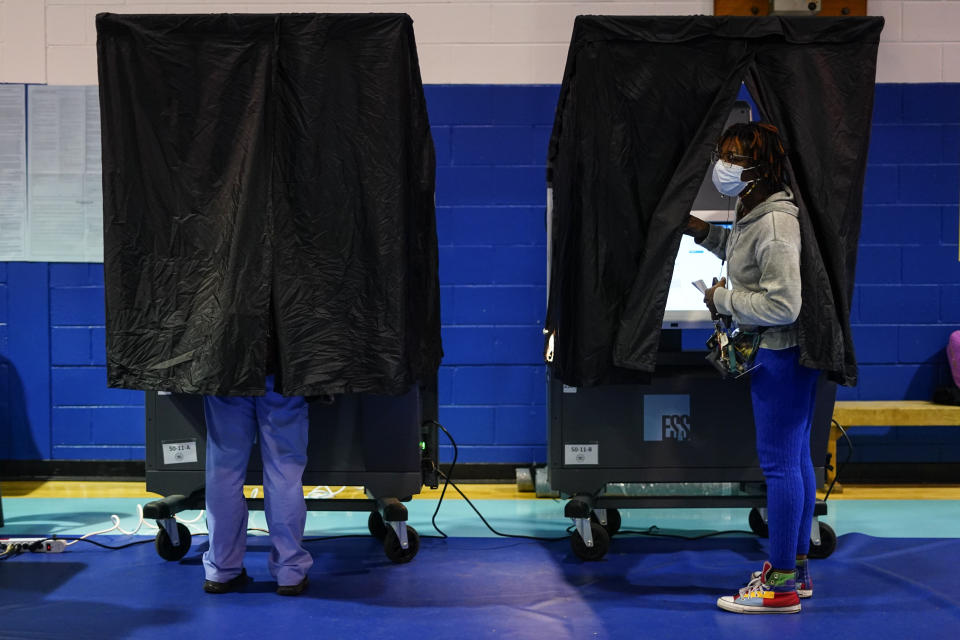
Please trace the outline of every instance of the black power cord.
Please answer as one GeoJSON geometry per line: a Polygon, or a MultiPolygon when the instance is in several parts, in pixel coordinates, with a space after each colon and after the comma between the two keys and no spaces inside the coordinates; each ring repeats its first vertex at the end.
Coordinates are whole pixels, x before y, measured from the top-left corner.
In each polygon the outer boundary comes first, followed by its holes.
{"type": "MultiPolygon", "coordinates": [[[[94,545],[105,549],[114,550],[126,549],[133,546],[155,542],[153,537],[147,539],[135,541],[121,545],[115,546],[107,545],[88,538],[54,535],[28,544],[14,545],[18,548],[14,555],[28,551],[34,551],[33,547],[39,548],[42,543],[49,541],[59,540],[71,542],[82,542],[94,545]]],[[[10,550],[0,555],[0,559],[4,558],[10,550]]],[[[205,534],[192,534],[195,535],[207,535],[205,534]]]]}
{"type": "Polygon", "coordinates": [[[837,469],[833,480],[827,490],[824,497],[824,502],[827,501],[835,486],[838,481],[843,469],[849,461],[851,459],[854,447],[851,439],[846,431],[839,422],[834,419],[830,420],[841,432],[848,445],[848,450],[843,463],[838,463],[834,460],[830,461],[834,464],[837,464],[837,469]]]}
{"type": "MultiPolygon", "coordinates": [[[[439,460],[433,462],[434,471],[439,475],[444,476],[444,484],[435,510],[432,516],[431,521],[433,527],[439,534],[439,536],[424,536],[444,539],[450,537],[443,531],[439,527],[436,522],[437,516],[443,501],[450,482],[449,476],[442,474],[439,468],[439,460]]],[[[448,472],[451,477],[458,459],[458,449],[452,437],[446,429],[437,421],[432,420],[428,422],[443,430],[453,445],[454,449],[454,456],[448,472]]],[[[439,458],[439,452],[437,452],[437,458],[439,458]]]]}
{"type": "Polygon", "coordinates": [[[756,536],[755,532],[747,530],[734,530],[716,531],[698,535],[688,536],[677,534],[659,533],[659,527],[654,525],[644,530],[620,530],[616,535],[635,535],[662,538],[667,538],[685,540],[697,540],[726,535],[739,534],[747,534],[751,536],[756,536]]]}
{"type": "Polygon", "coordinates": [[[369,539],[371,534],[342,534],[340,535],[324,536],[304,538],[300,541],[305,542],[314,542],[354,538],[360,538],[369,539]]]}
{"type": "MultiPolygon", "coordinates": [[[[500,537],[552,542],[569,539],[568,536],[556,537],[543,537],[518,534],[511,534],[503,533],[495,529],[485,518],[477,508],[454,482],[450,481],[450,483],[477,515],[484,524],[491,532],[500,537]]],[[[446,479],[450,479],[441,471],[437,472],[446,479]]]]}
{"type": "Polygon", "coordinates": [[[0,560],[4,560],[15,557],[27,551],[27,549],[23,548],[27,545],[19,544],[9,544],[11,545],[6,545],[6,547],[2,553],[0,553],[0,560]]]}
{"type": "MultiPolygon", "coordinates": [[[[433,422],[437,427],[441,429],[450,441],[454,449],[454,457],[447,475],[437,468],[437,473],[444,478],[444,486],[432,520],[434,528],[442,535],[430,537],[448,537],[436,524],[436,517],[441,505],[448,485],[452,486],[467,503],[491,532],[500,537],[552,542],[568,540],[570,536],[554,537],[543,537],[518,534],[509,534],[498,531],[490,524],[478,509],[455,483],[451,479],[458,456],[458,448],[454,439],[447,429],[441,423],[433,422]]],[[[694,536],[686,536],[677,534],[659,533],[659,528],[654,525],[645,530],[622,530],[617,534],[633,535],[690,540],[697,540],[712,537],[733,534],[744,534],[755,535],[753,531],[741,530],[732,530],[711,532],[694,536]]],[[[567,528],[567,533],[572,532],[573,526],[567,528]]]]}
{"type": "MultiPolygon", "coordinates": [[[[453,487],[466,502],[490,531],[499,537],[549,542],[555,542],[569,539],[568,535],[557,537],[546,537],[517,534],[504,533],[495,529],[452,479],[459,453],[457,442],[447,429],[437,421],[430,421],[446,434],[454,450],[454,456],[447,474],[440,470],[437,462],[433,462],[435,471],[444,479],[444,485],[436,507],[431,519],[432,526],[438,532],[439,536],[420,536],[430,538],[446,539],[450,537],[437,525],[436,520],[449,486],[453,487]]],[[[694,536],[687,536],[676,534],[661,533],[655,524],[644,530],[620,530],[617,535],[633,535],[688,540],[696,540],[731,534],[749,534],[753,535],[753,531],[733,530],[711,532],[694,536]]],[[[41,543],[47,540],[59,540],[88,543],[109,550],[120,550],[135,546],[155,542],[153,537],[115,546],[107,545],[88,538],[76,537],[63,537],[55,535],[33,544],[41,543]]],[[[303,538],[301,542],[311,542],[355,538],[369,538],[367,534],[344,534],[338,535],[303,538]]],[[[846,432],[839,423],[833,421],[841,431],[850,446],[846,459],[840,467],[834,480],[827,492],[824,501],[828,497],[839,477],[840,470],[849,460],[852,453],[853,446],[846,432]]],[[[10,545],[0,556],[0,560],[7,559],[30,550],[23,545],[10,545]]],[[[574,529],[571,525],[565,530],[569,534],[574,529]]],[[[194,533],[193,536],[209,535],[206,533],[194,533]]]]}
{"type": "Polygon", "coordinates": [[[568,536],[558,537],[542,537],[519,534],[510,534],[501,532],[495,529],[486,519],[474,504],[452,480],[453,473],[458,457],[458,446],[449,431],[439,422],[431,421],[446,435],[454,449],[454,457],[449,470],[445,475],[437,466],[436,470],[439,475],[444,478],[444,486],[432,519],[432,524],[441,536],[429,536],[444,538],[449,537],[436,525],[436,519],[446,492],[448,485],[453,487],[477,515],[483,523],[491,532],[500,537],[552,542],[568,539],[568,536]]]}
{"type": "MultiPolygon", "coordinates": [[[[107,545],[89,538],[54,536],[37,541],[28,545],[11,545],[11,548],[0,555],[1,560],[31,550],[29,546],[37,545],[48,540],[61,540],[75,542],[84,542],[102,548],[110,550],[120,550],[135,546],[154,542],[155,536],[117,546],[107,545]]],[[[303,538],[301,542],[311,542],[350,538],[369,538],[368,534],[344,534],[340,535],[303,538]]],[[[192,537],[209,535],[206,531],[197,533],[191,532],[192,537]]],[[[259,531],[252,528],[247,531],[259,531]]]]}

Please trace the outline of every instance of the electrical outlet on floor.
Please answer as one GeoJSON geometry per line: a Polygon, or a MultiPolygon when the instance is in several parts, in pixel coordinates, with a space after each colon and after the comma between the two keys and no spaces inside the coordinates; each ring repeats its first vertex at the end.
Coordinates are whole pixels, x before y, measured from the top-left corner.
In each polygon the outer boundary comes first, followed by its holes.
{"type": "Polygon", "coordinates": [[[54,553],[60,553],[66,550],[66,541],[57,539],[41,538],[10,538],[8,539],[0,539],[0,547],[4,547],[4,551],[9,551],[11,546],[19,546],[23,552],[54,553]]]}

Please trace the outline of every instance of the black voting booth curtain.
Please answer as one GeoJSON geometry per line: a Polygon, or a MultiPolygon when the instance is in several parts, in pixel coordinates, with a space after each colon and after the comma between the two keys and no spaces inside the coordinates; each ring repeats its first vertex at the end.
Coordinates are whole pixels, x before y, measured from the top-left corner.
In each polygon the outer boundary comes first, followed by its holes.
{"type": "Polygon", "coordinates": [[[575,23],[548,156],[554,198],[550,295],[546,327],[555,334],[554,377],[576,386],[643,380],[654,371],[670,279],[685,222],[710,161],[710,154],[737,97],[741,82],[745,82],[766,120],[778,126],[788,148],[788,174],[800,208],[802,308],[798,321],[801,364],[829,372],[839,383],[855,385],[857,373],[849,322],[874,91],[876,58],[883,18],[616,17],[580,16],[575,23]]]}
{"type": "Polygon", "coordinates": [[[398,393],[435,375],[441,355],[434,194],[435,161],[410,17],[402,14],[165,15],[98,15],[97,20],[103,158],[108,384],[115,387],[226,395],[262,394],[270,343],[284,394],[315,395],[347,392],[398,393]]]}

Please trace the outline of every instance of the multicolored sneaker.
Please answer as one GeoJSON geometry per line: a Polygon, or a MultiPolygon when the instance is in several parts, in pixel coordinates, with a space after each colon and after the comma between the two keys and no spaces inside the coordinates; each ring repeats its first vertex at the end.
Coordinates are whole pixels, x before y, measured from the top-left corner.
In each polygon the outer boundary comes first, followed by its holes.
{"type": "Polygon", "coordinates": [[[795,587],[796,571],[785,572],[773,570],[770,562],[765,562],[758,580],[753,580],[736,595],[732,596],[725,596],[718,599],[717,604],[719,608],[732,612],[754,614],[779,613],[798,613],[801,609],[798,595],[795,587]]]}
{"type": "MultiPolygon", "coordinates": [[[[798,596],[800,599],[813,597],[813,586],[809,571],[809,564],[808,560],[798,560],[796,566],[796,576],[795,583],[798,596]]],[[[747,586],[753,586],[760,582],[762,571],[756,571],[751,574],[751,579],[747,586]]]]}
{"type": "Polygon", "coordinates": [[[809,570],[809,560],[797,561],[796,570],[796,578],[795,582],[799,598],[810,598],[813,594],[813,585],[809,570]]]}

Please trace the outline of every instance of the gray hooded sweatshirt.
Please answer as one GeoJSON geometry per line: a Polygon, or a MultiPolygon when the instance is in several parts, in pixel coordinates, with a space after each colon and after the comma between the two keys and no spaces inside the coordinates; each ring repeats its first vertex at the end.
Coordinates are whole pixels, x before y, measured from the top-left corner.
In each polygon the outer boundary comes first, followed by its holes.
{"type": "Polygon", "coordinates": [[[800,254],[801,242],[797,206],[792,202],[793,194],[786,186],[783,191],[777,192],[758,205],[729,229],[713,225],[701,245],[728,263],[727,289],[716,289],[714,303],[719,314],[731,316],[736,324],[744,330],[754,331],[759,327],[769,327],[762,335],[760,347],[777,350],[798,345],[795,324],[801,305],[800,254]]]}

